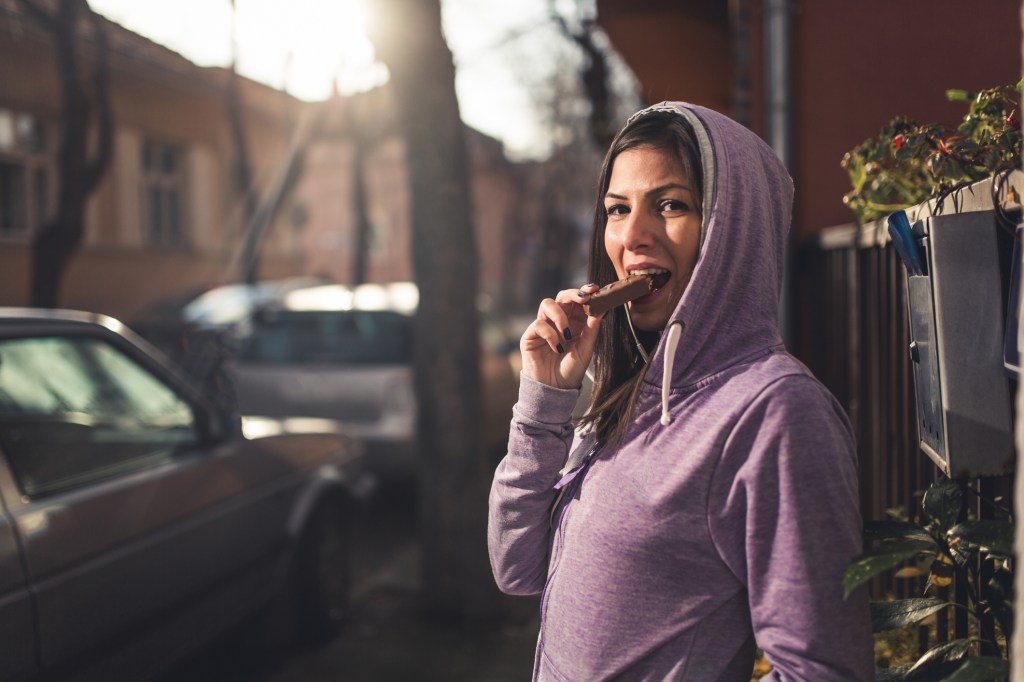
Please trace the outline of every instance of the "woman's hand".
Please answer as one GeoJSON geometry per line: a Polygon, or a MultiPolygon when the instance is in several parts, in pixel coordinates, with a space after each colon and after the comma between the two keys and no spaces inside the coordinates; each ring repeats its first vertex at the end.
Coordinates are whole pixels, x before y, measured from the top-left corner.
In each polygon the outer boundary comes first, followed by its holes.
{"type": "Polygon", "coordinates": [[[523,372],[527,377],[550,386],[563,389],[581,388],[584,376],[593,356],[598,328],[603,317],[588,317],[581,306],[600,288],[595,284],[589,284],[579,289],[569,289],[559,292],[556,297],[543,300],[539,306],[537,318],[525,331],[520,342],[523,372]]]}

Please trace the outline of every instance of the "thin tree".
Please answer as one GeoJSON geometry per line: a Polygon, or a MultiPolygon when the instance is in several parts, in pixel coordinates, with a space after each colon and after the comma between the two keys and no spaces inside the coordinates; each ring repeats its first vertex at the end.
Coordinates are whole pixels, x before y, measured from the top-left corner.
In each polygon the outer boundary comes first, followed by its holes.
{"type": "Polygon", "coordinates": [[[58,305],[61,281],[72,258],[79,248],[84,234],[84,218],[87,199],[102,179],[111,157],[113,127],[108,80],[108,44],[102,21],[93,11],[86,0],[67,0],[45,5],[37,0],[19,0],[29,13],[52,34],[56,50],[62,109],[58,177],[58,199],[56,213],[39,227],[32,240],[32,265],[30,277],[30,306],[52,308],[58,305]],[[91,29],[96,48],[93,56],[92,93],[87,92],[84,82],[78,27],[83,14],[91,29]],[[89,148],[90,121],[94,108],[98,121],[98,143],[94,154],[90,159],[89,148]]]}
{"type": "Polygon", "coordinates": [[[353,152],[351,166],[353,179],[352,196],[352,203],[355,222],[355,233],[354,246],[352,254],[352,285],[360,285],[367,281],[368,273],[370,241],[372,229],[367,206],[367,192],[365,176],[366,170],[367,142],[357,130],[352,137],[353,152]]]}
{"type": "Polygon", "coordinates": [[[375,7],[380,12],[375,47],[389,69],[405,145],[412,209],[412,263],[421,295],[415,325],[416,342],[415,363],[421,453],[419,483],[422,595],[427,610],[452,615],[466,615],[488,611],[496,594],[486,557],[486,496],[491,473],[481,439],[482,419],[477,308],[478,269],[468,182],[466,141],[455,92],[453,57],[442,35],[440,0],[381,0],[375,7]]]}
{"type": "Polygon", "coordinates": [[[245,246],[242,264],[242,276],[245,282],[251,283],[257,279],[259,274],[258,254],[251,243],[252,238],[250,227],[258,208],[254,185],[241,91],[241,79],[237,69],[239,48],[236,35],[237,11],[235,0],[231,0],[232,18],[232,53],[225,92],[227,121],[234,148],[234,157],[231,174],[235,192],[241,202],[241,222],[245,229],[243,237],[245,246]]]}

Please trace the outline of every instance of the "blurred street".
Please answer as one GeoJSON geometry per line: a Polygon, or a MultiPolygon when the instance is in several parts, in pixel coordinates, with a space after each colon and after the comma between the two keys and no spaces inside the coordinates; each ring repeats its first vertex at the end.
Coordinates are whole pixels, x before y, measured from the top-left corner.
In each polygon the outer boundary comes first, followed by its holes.
{"type": "Polygon", "coordinates": [[[354,534],[353,547],[355,570],[353,589],[353,618],[334,639],[319,649],[294,652],[279,662],[268,662],[262,652],[253,650],[254,640],[245,630],[230,634],[160,678],[158,682],[339,682],[393,682],[412,680],[459,682],[517,682],[529,679],[538,625],[536,599],[508,598],[504,602],[508,616],[500,622],[438,623],[426,618],[417,607],[418,557],[415,522],[415,500],[411,483],[392,482],[384,485],[362,514],[354,534]]]}
{"type": "MultiPolygon", "coordinates": [[[[901,625],[876,638],[878,678],[940,652],[966,656],[965,671],[1024,650],[1024,627],[1011,632],[1011,582],[1012,502],[1024,504],[1014,469],[1024,451],[1013,395],[1021,394],[1020,291],[1024,286],[1021,56],[1024,0],[997,0],[972,13],[954,0],[913,3],[771,0],[519,0],[336,0],[296,3],[249,0],[0,0],[0,632],[0,682],[75,680],[131,682],[517,682],[531,679],[541,599],[498,595],[482,545],[489,474],[505,452],[527,347],[527,375],[535,368],[530,339],[556,301],[572,314],[585,281],[603,285],[631,270],[655,272],[648,324],[619,309],[605,325],[592,365],[609,371],[586,383],[571,420],[591,409],[599,426],[612,425],[635,370],[619,352],[661,334],[673,310],[681,320],[710,300],[727,312],[726,339],[779,303],[777,340],[831,395],[856,445],[856,474],[841,477],[864,522],[920,519],[921,492],[946,475],[958,483],[957,521],[912,556],[865,557],[875,600],[897,597],[901,625]],[[654,149],[691,201],[637,192],[606,206],[639,147],[654,149]],[[737,192],[747,201],[771,198],[771,216],[735,233],[779,248],[738,249],[718,261],[721,211],[737,192]],[[734,300],[683,279],[726,266],[753,277],[765,257],[770,277],[734,300]],[[733,138],[754,142],[754,161],[780,171],[763,191],[729,180],[733,138]],[[671,125],[681,146],[663,144],[629,122],[646,106],[689,111],[671,125]],[[957,562],[956,526],[987,534],[997,521],[1001,541],[968,542],[979,557],[957,562]],[[430,480],[418,502],[413,481],[384,480],[368,500],[371,477],[416,473],[430,480]],[[681,242],[667,231],[678,202],[693,240],[681,242]],[[609,212],[642,238],[631,245],[613,240],[609,212]],[[956,575],[905,577],[923,560],[956,575]],[[293,631],[321,644],[281,650],[293,631]],[[423,605],[445,605],[445,619],[423,605]]],[[[671,362],[668,338],[651,365],[698,379],[700,362],[671,362]]],[[[686,333],[675,357],[704,358],[703,342],[686,333]]],[[[557,324],[568,344],[588,335],[557,324]]],[[[835,618],[822,637],[847,638],[835,618]]],[[[800,532],[792,548],[814,547],[800,532]]]]}

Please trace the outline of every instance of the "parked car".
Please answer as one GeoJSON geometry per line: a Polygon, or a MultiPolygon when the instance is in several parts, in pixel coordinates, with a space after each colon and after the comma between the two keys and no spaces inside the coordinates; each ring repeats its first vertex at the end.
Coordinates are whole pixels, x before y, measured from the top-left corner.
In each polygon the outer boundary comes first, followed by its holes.
{"type": "Polygon", "coordinates": [[[275,280],[263,280],[252,283],[229,283],[187,292],[154,302],[127,320],[131,329],[174,359],[190,361],[188,350],[182,346],[186,338],[198,334],[210,337],[220,337],[222,341],[233,342],[246,329],[246,324],[255,310],[284,296],[292,290],[325,283],[322,279],[307,277],[293,277],[275,280]]]}
{"type": "Polygon", "coordinates": [[[246,418],[215,404],[160,353],[113,318],[88,313],[0,308],[0,642],[0,679],[146,679],[240,622],[266,622],[281,640],[294,633],[320,639],[332,633],[346,612],[349,554],[345,531],[354,506],[367,491],[360,444],[328,420],[246,418]]]}
{"type": "MultiPolygon", "coordinates": [[[[339,420],[365,444],[367,466],[378,474],[413,474],[417,460],[417,405],[413,387],[413,316],[418,302],[417,286],[409,282],[353,287],[326,285],[295,289],[255,313],[241,339],[235,373],[239,405],[246,413],[272,416],[301,415],[339,420]]],[[[481,365],[484,417],[481,427],[486,449],[503,450],[518,389],[518,373],[513,355],[517,347],[494,318],[485,313],[481,316],[481,365]]]]}

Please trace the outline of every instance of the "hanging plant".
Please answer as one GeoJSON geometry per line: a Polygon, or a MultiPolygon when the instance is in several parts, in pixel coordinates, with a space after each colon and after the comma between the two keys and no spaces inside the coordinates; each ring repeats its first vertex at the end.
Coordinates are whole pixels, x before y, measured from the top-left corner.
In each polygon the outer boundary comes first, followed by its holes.
{"type": "Polygon", "coordinates": [[[867,140],[844,155],[841,164],[849,175],[852,188],[842,199],[862,223],[881,218],[894,211],[932,199],[940,198],[966,185],[1021,166],[1021,126],[1018,108],[1021,98],[1021,83],[971,93],[961,90],[947,90],[949,101],[968,103],[968,112],[957,128],[937,123],[925,124],[899,117],[889,122],[876,138],[867,140]]]}

